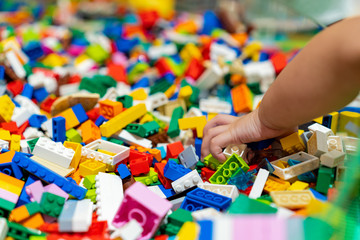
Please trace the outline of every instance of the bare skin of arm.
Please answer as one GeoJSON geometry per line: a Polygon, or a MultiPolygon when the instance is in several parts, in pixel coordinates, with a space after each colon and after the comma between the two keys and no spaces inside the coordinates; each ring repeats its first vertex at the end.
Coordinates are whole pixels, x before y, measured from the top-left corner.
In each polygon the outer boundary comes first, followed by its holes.
{"type": "Polygon", "coordinates": [[[210,153],[220,161],[224,161],[225,157],[221,150],[230,144],[237,144],[258,141],[279,136],[290,132],[298,125],[309,121],[319,116],[338,110],[353,100],[358,94],[360,87],[360,17],[344,20],[329,27],[314,37],[305,48],[301,50],[298,54],[286,67],[277,78],[266,93],[258,109],[242,117],[236,117],[224,115],[218,115],[209,122],[204,129],[204,136],[202,150],[203,157],[210,153]]]}

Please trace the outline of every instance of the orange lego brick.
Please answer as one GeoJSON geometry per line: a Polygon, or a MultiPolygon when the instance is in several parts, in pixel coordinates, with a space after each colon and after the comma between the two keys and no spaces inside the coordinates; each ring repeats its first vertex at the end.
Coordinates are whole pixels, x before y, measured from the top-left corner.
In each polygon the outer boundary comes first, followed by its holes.
{"type": "Polygon", "coordinates": [[[30,215],[25,205],[20,206],[12,210],[9,216],[9,219],[10,221],[19,222],[29,217],[30,215]]]}
{"type": "Polygon", "coordinates": [[[34,229],[38,229],[39,228],[44,224],[44,220],[41,214],[42,213],[37,213],[20,222],[20,224],[26,227],[34,229]]]}
{"type": "Polygon", "coordinates": [[[240,85],[232,89],[231,92],[233,106],[236,113],[243,112],[248,112],[252,110],[252,95],[249,88],[248,88],[246,84],[240,84],[240,85]]]}
{"type": "Polygon", "coordinates": [[[72,109],[73,108],[70,108],[62,112],[58,115],[55,117],[61,116],[65,118],[66,119],[65,124],[66,130],[68,130],[75,127],[76,126],[80,124],[80,123],[72,109]]]}
{"type": "Polygon", "coordinates": [[[20,151],[20,144],[21,136],[16,134],[12,134],[11,137],[10,147],[9,150],[20,151]]]}
{"type": "Polygon", "coordinates": [[[67,148],[73,149],[75,152],[74,156],[70,164],[70,166],[74,168],[76,170],[78,167],[80,162],[81,156],[81,151],[82,147],[81,144],[73,142],[65,141],[63,145],[67,148]]]}
{"type": "Polygon", "coordinates": [[[96,175],[100,172],[105,172],[106,168],[106,164],[105,164],[101,162],[92,160],[88,160],[80,164],[79,169],[80,176],[85,177],[89,175],[96,175]]]}
{"type": "Polygon", "coordinates": [[[97,139],[99,139],[101,138],[101,134],[100,129],[90,120],[88,120],[81,124],[81,126],[77,129],[81,131],[81,135],[84,143],[87,144],[97,139]]]}
{"type": "Polygon", "coordinates": [[[13,151],[9,151],[2,154],[0,154],[0,164],[5,163],[11,162],[15,154],[15,151],[11,150],[13,151]]]}
{"type": "Polygon", "coordinates": [[[0,172],[0,188],[4,189],[17,195],[20,195],[21,192],[25,183],[22,181],[13,177],[7,175],[0,172]]]}
{"type": "Polygon", "coordinates": [[[179,126],[180,129],[183,130],[192,129],[196,129],[198,139],[203,137],[203,130],[207,122],[206,117],[204,116],[200,116],[198,117],[182,118],[178,120],[179,126]]]}
{"type": "Polygon", "coordinates": [[[119,114],[123,111],[123,104],[120,102],[116,102],[108,99],[104,99],[106,100],[99,101],[100,106],[99,110],[101,115],[105,116],[104,117],[109,119],[114,117],[119,114]]]}

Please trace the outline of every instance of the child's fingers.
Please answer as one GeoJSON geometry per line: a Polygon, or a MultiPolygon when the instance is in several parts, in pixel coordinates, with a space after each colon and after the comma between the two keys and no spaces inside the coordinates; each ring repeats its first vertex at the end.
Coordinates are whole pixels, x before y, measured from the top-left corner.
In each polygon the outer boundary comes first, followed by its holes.
{"type": "Polygon", "coordinates": [[[223,153],[223,148],[224,148],[232,143],[233,143],[232,136],[233,135],[229,132],[231,131],[224,131],[224,132],[211,139],[209,147],[210,151],[210,152],[214,158],[218,159],[220,162],[224,162],[226,159],[225,155],[223,153]]]}
{"type": "Polygon", "coordinates": [[[208,131],[213,128],[220,125],[226,125],[231,123],[237,118],[229,115],[219,114],[209,121],[204,128],[203,132],[206,137],[208,131]]]}
{"type": "Polygon", "coordinates": [[[215,127],[214,127],[208,130],[207,134],[205,135],[204,135],[202,143],[201,152],[201,157],[203,158],[207,156],[210,152],[210,143],[213,138],[222,133],[228,130],[229,126],[230,125],[223,125],[215,127]]]}

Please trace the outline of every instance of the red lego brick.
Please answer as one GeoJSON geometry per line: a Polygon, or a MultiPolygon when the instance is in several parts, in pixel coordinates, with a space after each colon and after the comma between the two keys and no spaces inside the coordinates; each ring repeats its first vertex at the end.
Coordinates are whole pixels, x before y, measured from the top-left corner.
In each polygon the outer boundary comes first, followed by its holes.
{"type": "Polygon", "coordinates": [[[166,190],[167,189],[172,189],[171,182],[173,182],[165,177],[164,176],[164,168],[166,164],[167,163],[155,163],[154,168],[155,172],[159,173],[158,174],[158,177],[160,181],[166,190]]]}
{"type": "Polygon", "coordinates": [[[179,141],[177,142],[175,142],[167,145],[167,159],[170,158],[177,158],[179,154],[183,151],[184,151],[184,148],[181,142],[179,141]]]}
{"type": "Polygon", "coordinates": [[[69,84],[74,83],[82,82],[81,81],[81,76],[76,74],[73,75],[69,77],[68,82],[69,84]]]}
{"type": "Polygon", "coordinates": [[[138,151],[134,149],[136,147],[132,146],[130,148],[129,162],[130,161],[133,159],[142,158],[146,158],[150,168],[151,164],[152,166],[153,156],[147,153],[141,152],[138,151]]]}
{"type": "Polygon", "coordinates": [[[215,171],[209,168],[205,167],[201,169],[201,178],[205,181],[209,181],[209,179],[215,172],[215,171]]]}
{"type": "Polygon", "coordinates": [[[200,61],[195,58],[193,58],[190,62],[188,67],[186,71],[185,72],[185,76],[190,77],[195,80],[197,80],[201,75],[204,71],[205,69],[203,65],[200,61]]]}
{"type": "Polygon", "coordinates": [[[52,95],[51,95],[48,97],[41,103],[40,108],[45,111],[49,113],[51,112],[51,107],[57,98],[56,96],[52,95]]]}
{"type": "Polygon", "coordinates": [[[138,15],[142,23],[142,25],[145,29],[149,29],[149,28],[153,27],[159,18],[159,16],[158,12],[153,10],[154,11],[149,10],[151,11],[142,11],[138,13],[138,15]]]}
{"type": "Polygon", "coordinates": [[[150,169],[147,158],[145,157],[141,157],[143,158],[132,159],[130,160],[130,164],[129,164],[132,175],[137,176],[141,174],[145,174],[149,172],[150,170],[150,169]]]}
{"type": "Polygon", "coordinates": [[[25,130],[29,127],[29,121],[26,121],[25,123],[18,128],[18,132],[17,133],[21,135],[23,134],[25,130]]]}
{"type": "Polygon", "coordinates": [[[157,69],[160,75],[163,76],[167,73],[171,73],[172,72],[170,67],[165,58],[160,58],[155,64],[155,66],[157,69]]]}
{"type": "Polygon", "coordinates": [[[107,65],[108,69],[108,75],[114,78],[116,81],[121,82],[127,83],[127,77],[125,68],[122,65],[118,64],[110,63],[107,65]]]}
{"type": "Polygon", "coordinates": [[[19,129],[18,128],[16,122],[4,122],[2,123],[1,124],[1,128],[5,129],[6,130],[10,131],[11,134],[17,133],[19,129]]]}
{"type": "Polygon", "coordinates": [[[284,69],[287,64],[287,59],[285,54],[278,52],[280,53],[274,53],[276,54],[272,55],[270,59],[274,67],[276,74],[278,74],[284,69]]]}
{"type": "Polygon", "coordinates": [[[166,240],[170,237],[167,235],[160,235],[158,236],[157,236],[153,239],[156,240],[166,240]]]}
{"type": "Polygon", "coordinates": [[[22,81],[20,80],[14,80],[16,81],[9,82],[7,85],[7,89],[15,96],[21,93],[23,90],[24,85],[22,81]]]}
{"type": "Polygon", "coordinates": [[[86,113],[90,120],[92,120],[94,123],[99,116],[100,116],[99,109],[100,108],[94,108],[92,109],[87,112],[86,113]]]}

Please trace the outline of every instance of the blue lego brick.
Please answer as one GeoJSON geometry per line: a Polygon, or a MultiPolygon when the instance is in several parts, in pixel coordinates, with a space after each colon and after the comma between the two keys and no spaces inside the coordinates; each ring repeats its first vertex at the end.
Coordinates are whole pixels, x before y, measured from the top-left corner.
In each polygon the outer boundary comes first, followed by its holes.
{"type": "Polygon", "coordinates": [[[44,115],[33,114],[29,119],[29,124],[31,127],[40,128],[42,123],[45,123],[43,122],[47,121],[47,117],[44,115]]]}
{"type": "Polygon", "coordinates": [[[82,105],[80,104],[76,104],[76,105],[72,107],[72,109],[77,118],[80,123],[82,123],[88,120],[89,119],[82,105]]]}
{"type": "Polygon", "coordinates": [[[159,147],[156,147],[156,149],[160,150],[161,154],[161,158],[163,159],[166,158],[166,148],[163,146],[159,147]]]}
{"type": "Polygon", "coordinates": [[[148,87],[150,86],[150,82],[148,77],[144,77],[142,78],[137,82],[133,85],[131,87],[132,91],[134,89],[148,87]]]}
{"type": "Polygon", "coordinates": [[[240,171],[239,171],[231,177],[230,178],[228,182],[228,184],[234,185],[240,190],[244,191],[249,187],[253,185],[254,181],[254,177],[250,172],[246,172],[246,174],[241,168],[240,171]]]}
{"type": "Polygon", "coordinates": [[[207,208],[211,208],[212,207],[219,211],[220,211],[220,209],[212,206],[212,205],[205,203],[205,202],[190,198],[187,196],[186,196],[180,207],[181,208],[188,211],[192,212],[200,210],[207,208]]]}
{"type": "Polygon", "coordinates": [[[331,129],[332,117],[332,115],[325,115],[327,116],[323,116],[322,125],[326,127],[331,129]]]}
{"type": "Polygon", "coordinates": [[[96,119],[95,124],[95,125],[99,127],[101,125],[106,121],[108,120],[103,116],[101,115],[96,119]]]}
{"type": "Polygon", "coordinates": [[[129,170],[125,164],[119,164],[117,170],[122,180],[123,179],[124,179],[131,176],[131,174],[129,170]]]}
{"type": "Polygon", "coordinates": [[[198,240],[212,240],[213,232],[213,221],[211,220],[201,220],[196,222],[200,225],[200,231],[199,235],[198,240]]]}
{"type": "Polygon", "coordinates": [[[14,103],[16,107],[21,107],[19,103],[13,99],[11,99],[13,103],[14,103]]]}
{"type": "Polygon", "coordinates": [[[206,203],[215,208],[222,210],[224,210],[228,208],[232,202],[232,199],[228,197],[203,189],[199,188],[196,188],[196,189],[192,191],[187,194],[187,197],[206,203]]]}
{"type": "Polygon", "coordinates": [[[203,19],[204,23],[203,22],[203,27],[200,33],[203,34],[207,35],[211,35],[212,31],[217,28],[221,28],[221,23],[219,19],[216,14],[212,11],[209,10],[204,13],[203,19]]]}
{"type": "Polygon", "coordinates": [[[173,84],[176,78],[176,76],[172,73],[165,73],[163,77],[163,79],[164,79],[170,83],[171,83],[173,84]]]}
{"type": "Polygon", "coordinates": [[[4,173],[4,174],[15,177],[15,178],[20,179],[23,177],[23,174],[20,168],[15,164],[11,162],[6,162],[8,163],[4,163],[0,164],[0,172],[4,173]]]}
{"type": "Polygon", "coordinates": [[[199,158],[200,160],[201,156],[201,153],[202,139],[198,138],[195,138],[195,150],[196,154],[199,158]]]}
{"type": "Polygon", "coordinates": [[[165,187],[161,184],[159,185],[158,186],[162,192],[163,192],[167,199],[168,198],[172,196],[175,195],[175,191],[171,188],[169,189],[165,189],[165,187]]]}
{"type": "Polygon", "coordinates": [[[53,141],[57,142],[61,142],[63,143],[66,139],[66,130],[65,123],[66,121],[64,117],[58,116],[60,117],[54,117],[52,120],[52,125],[53,141]]]}
{"type": "Polygon", "coordinates": [[[82,199],[85,197],[87,190],[69,181],[63,177],[45,167],[29,158],[24,154],[16,152],[12,160],[16,164],[32,174],[49,183],[53,183],[69,194],[73,196],[78,199],[82,199]]]}
{"type": "Polygon", "coordinates": [[[42,87],[42,88],[35,89],[33,93],[34,98],[38,101],[36,102],[41,102],[45,100],[48,96],[49,95],[45,88],[46,87],[42,87]]]}
{"type": "Polygon", "coordinates": [[[327,201],[327,196],[326,196],[311,188],[308,189],[313,193],[313,194],[316,199],[323,201],[327,201]]]}
{"type": "Polygon", "coordinates": [[[4,80],[5,73],[5,69],[3,65],[2,67],[0,64],[0,80],[4,80]]]}
{"type": "Polygon", "coordinates": [[[189,169],[188,169],[172,160],[169,160],[165,166],[164,169],[164,176],[169,179],[173,181],[174,181],[180,178],[190,172],[192,171],[189,169]]]}
{"type": "Polygon", "coordinates": [[[42,47],[41,46],[40,42],[31,41],[23,47],[23,49],[24,53],[28,56],[30,60],[35,60],[44,55],[44,52],[42,47]]]}
{"type": "Polygon", "coordinates": [[[266,139],[268,140],[264,140],[256,142],[249,143],[248,146],[250,148],[253,150],[261,150],[267,148],[272,144],[273,140],[274,139],[266,139]]]}
{"type": "Polygon", "coordinates": [[[118,51],[126,53],[128,53],[139,43],[139,39],[138,38],[130,39],[120,38],[118,39],[117,39],[115,43],[116,43],[116,48],[117,46],[118,51]]]}
{"type": "Polygon", "coordinates": [[[33,86],[29,85],[31,84],[26,83],[24,86],[23,90],[21,94],[21,95],[26,97],[30,99],[32,98],[34,90],[33,86]]]}
{"type": "Polygon", "coordinates": [[[40,180],[40,179],[33,175],[29,175],[27,179],[20,195],[18,201],[16,205],[16,207],[18,207],[31,202],[30,198],[26,191],[26,187],[38,180],[40,180]]]}

